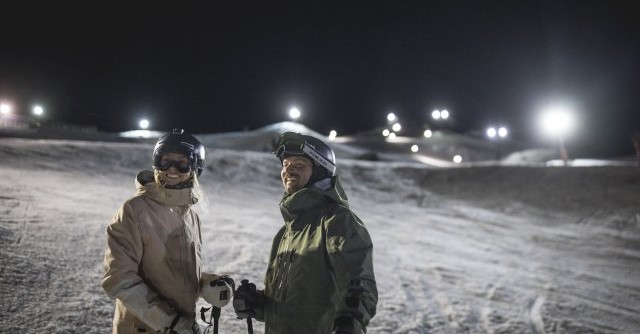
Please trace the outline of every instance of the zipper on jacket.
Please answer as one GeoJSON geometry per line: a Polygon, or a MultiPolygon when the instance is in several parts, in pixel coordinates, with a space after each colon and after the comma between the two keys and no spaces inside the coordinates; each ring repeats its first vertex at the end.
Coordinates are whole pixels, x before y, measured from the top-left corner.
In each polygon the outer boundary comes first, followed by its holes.
{"type": "Polygon", "coordinates": [[[292,266],[293,255],[295,250],[294,249],[290,249],[292,237],[291,236],[291,231],[287,231],[283,241],[286,241],[284,251],[280,255],[277,261],[281,263],[277,267],[276,280],[277,278],[276,291],[277,301],[283,301],[286,296],[286,290],[292,266]]]}

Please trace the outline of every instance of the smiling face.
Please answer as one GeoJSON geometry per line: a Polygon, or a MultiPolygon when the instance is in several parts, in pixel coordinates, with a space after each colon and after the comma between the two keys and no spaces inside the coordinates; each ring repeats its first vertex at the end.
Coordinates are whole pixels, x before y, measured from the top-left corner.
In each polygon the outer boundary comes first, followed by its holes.
{"type": "Polygon", "coordinates": [[[177,165],[188,166],[189,164],[189,159],[185,155],[178,153],[164,153],[161,158],[160,165],[164,166],[169,165],[171,166],[165,170],[158,170],[159,176],[159,181],[165,186],[174,186],[180,184],[189,180],[191,175],[191,171],[184,172],[180,172],[177,167],[177,165]]]}
{"type": "Polygon", "coordinates": [[[299,156],[292,156],[283,159],[282,164],[281,176],[286,193],[291,194],[305,187],[309,180],[312,174],[312,169],[313,163],[307,158],[299,156]]]}

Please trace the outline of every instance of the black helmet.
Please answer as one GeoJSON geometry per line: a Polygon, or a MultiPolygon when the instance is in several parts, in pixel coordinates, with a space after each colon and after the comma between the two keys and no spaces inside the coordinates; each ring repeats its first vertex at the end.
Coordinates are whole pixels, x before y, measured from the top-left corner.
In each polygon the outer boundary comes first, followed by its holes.
{"type": "Polygon", "coordinates": [[[335,155],[331,147],[322,141],[314,137],[292,132],[284,132],[279,138],[275,145],[273,153],[279,158],[281,162],[286,158],[290,156],[303,156],[311,160],[314,165],[312,174],[308,184],[312,184],[318,181],[335,175],[336,170],[335,161],[335,155]]]}
{"type": "Polygon", "coordinates": [[[196,171],[198,178],[203,170],[205,158],[205,150],[203,145],[196,137],[189,133],[185,133],[183,129],[177,129],[177,128],[159,138],[155,146],[153,153],[153,166],[160,169],[161,156],[165,153],[178,153],[183,154],[188,157],[190,169],[196,171]]]}

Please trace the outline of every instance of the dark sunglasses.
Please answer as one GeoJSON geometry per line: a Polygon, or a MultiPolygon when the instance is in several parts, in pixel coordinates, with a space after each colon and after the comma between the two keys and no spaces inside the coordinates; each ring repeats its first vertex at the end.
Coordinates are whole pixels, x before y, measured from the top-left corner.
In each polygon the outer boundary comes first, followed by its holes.
{"type": "Polygon", "coordinates": [[[167,170],[173,166],[174,167],[181,173],[187,173],[191,171],[191,167],[189,163],[189,162],[170,160],[161,160],[154,166],[158,169],[162,171],[166,171],[167,170]]]}

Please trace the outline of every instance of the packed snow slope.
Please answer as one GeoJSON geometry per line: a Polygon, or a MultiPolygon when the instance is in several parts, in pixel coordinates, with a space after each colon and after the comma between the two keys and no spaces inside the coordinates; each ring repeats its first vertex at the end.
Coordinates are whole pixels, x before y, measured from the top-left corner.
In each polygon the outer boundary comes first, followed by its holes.
{"type": "MultiPolygon", "coordinates": [[[[640,168],[628,167],[474,167],[430,169],[421,164],[339,159],[339,170],[353,209],[367,225],[374,243],[374,263],[380,295],[377,314],[369,325],[368,333],[640,333],[640,168]]],[[[134,193],[134,177],[139,170],[149,168],[153,144],[0,138],[0,273],[0,333],[109,333],[114,306],[101,287],[105,229],[121,203],[134,193]]],[[[283,222],[277,206],[282,194],[278,161],[267,152],[208,148],[206,167],[201,179],[209,199],[197,207],[203,221],[203,252],[206,271],[231,274],[237,281],[246,278],[261,286],[272,238],[283,222]]],[[[220,333],[247,333],[246,323],[235,318],[231,307],[222,310],[220,333]]],[[[256,333],[263,333],[264,326],[254,323],[256,333]]]]}

